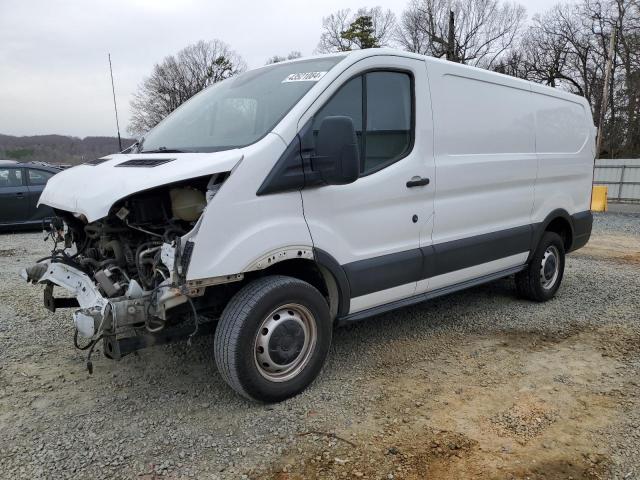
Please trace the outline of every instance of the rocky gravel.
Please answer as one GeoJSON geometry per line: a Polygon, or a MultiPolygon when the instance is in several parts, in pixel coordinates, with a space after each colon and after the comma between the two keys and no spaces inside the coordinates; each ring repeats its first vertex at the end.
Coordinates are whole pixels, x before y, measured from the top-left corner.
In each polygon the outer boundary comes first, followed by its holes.
{"type": "MultiPolygon", "coordinates": [[[[95,352],[93,376],[85,369],[85,354],[74,349],[69,311],[50,313],[42,307],[42,289],[25,284],[18,275],[20,269],[46,254],[48,246],[37,233],[0,235],[0,478],[424,478],[424,472],[437,477],[520,478],[640,478],[640,264],[590,256],[588,247],[568,258],[564,282],[556,300],[540,305],[516,299],[510,278],[336,330],[328,364],[312,387],[297,397],[276,405],[253,404],[232,393],[215,370],[210,339],[149,349],[115,363],[95,352]]],[[[593,242],[602,234],[623,236],[640,252],[640,215],[596,215],[593,242]]]]}
{"type": "MultiPolygon", "coordinates": [[[[614,214],[608,213],[594,213],[595,223],[595,227],[598,233],[605,234],[623,234],[636,236],[640,235],[640,213],[618,213],[614,214]]],[[[640,206],[636,209],[640,212],[640,206]]]]}

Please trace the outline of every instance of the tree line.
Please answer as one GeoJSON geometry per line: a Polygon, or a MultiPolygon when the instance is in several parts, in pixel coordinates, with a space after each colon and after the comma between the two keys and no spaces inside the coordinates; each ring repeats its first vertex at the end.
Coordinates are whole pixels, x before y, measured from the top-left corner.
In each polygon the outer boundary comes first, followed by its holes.
{"type": "MultiPolygon", "coordinates": [[[[596,124],[602,122],[604,139],[600,155],[610,157],[640,156],[640,4],[635,0],[578,0],[574,3],[559,4],[527,21],[526,10],[522,5],[504,0],[411,0],[398,18],[392,11],[379,7],[339,10],[322,19],[322,31],[315,53],[327,53],[379,47],[392,47],[487,69],[567,90],[585,97],[589,101],[596,124]],[[612,75],[607,94],[603,95],[605,67],[611,54],[612,75]],[[614,49],[609,53],[610,38],[615,31],[614,49]]],[[[227,44],[218,39],[191,45],[155,65],[151,74],[141,83],[131,103],[133,115],[128,130],[134,136],[142,135],[183,102],[205,87],[246,70],[246,61],[227,44]]],[[[302,53],[293,49],[288,55],[275,55],[266,60],[267,64],[298,58],[302,53]]]]}
{"type": "MultiPolygon", "coordinates": [[[[0,134],[0,159],[10,159],[20,161],[39,161],[58,164],[68,164],[75,165],[119,151],[118,138],[114,137],[88,137],[82,138],[59,135],[15,136],[0,134]]],[[[133,139],[122,138],[122,146],[128,146],[134,143],[133,139]]]]}

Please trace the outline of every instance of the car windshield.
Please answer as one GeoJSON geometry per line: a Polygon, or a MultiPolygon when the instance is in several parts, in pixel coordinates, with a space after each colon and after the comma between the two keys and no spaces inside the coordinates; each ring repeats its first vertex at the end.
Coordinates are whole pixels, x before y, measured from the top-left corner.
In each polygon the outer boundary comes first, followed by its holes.
{"type": "Polygon", "coordinates": [[[160,151],[213,152],[250,145],[265,136],[311,88],[321,78],[345,56],[332,56],[323,58],[274,65],[250,71],[218,83],[197,94],[173,112],[148,133],[143,140],[141,152],[160,151]]]}

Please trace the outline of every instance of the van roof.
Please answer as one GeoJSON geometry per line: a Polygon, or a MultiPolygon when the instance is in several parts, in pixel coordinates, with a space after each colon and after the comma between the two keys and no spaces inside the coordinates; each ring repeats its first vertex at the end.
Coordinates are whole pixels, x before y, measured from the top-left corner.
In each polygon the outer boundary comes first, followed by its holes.
{"type": "Polygon", "coordinates": [[[422,60],[433,63],[439,63],[469,69],[476,71],[481,72],[486,76],[493,77],[496,82],[500,82],[504,79],[509,79],[512,83],[514,80],[532,86],[532,90],[536,92],[577,102],[588,105],[588,103],[585,98],[567,91],[545,85],[477,67],[450,62],[448,60],[401,50],[384,47],[380,48],[362,49],[345,52],[341,52],[311,56],[287,61],[292,62],[316,58],[337,57],[341,56],[349,59],[349,63],[354,63],[361,59],[379,55],[389,55],[422,60]]]}

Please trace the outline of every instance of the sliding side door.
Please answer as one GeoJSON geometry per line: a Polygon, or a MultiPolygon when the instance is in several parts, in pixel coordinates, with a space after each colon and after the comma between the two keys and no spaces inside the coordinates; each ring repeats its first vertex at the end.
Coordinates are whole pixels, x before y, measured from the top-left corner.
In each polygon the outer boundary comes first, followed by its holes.
{"type": "Polygon", "coordinates": [[[434,115],[434,145],[436,178],[435,213],[433,232],[433,246],[428,255],[431,267],[430,278],[419,282],[417,291],[434,290],[507,271],[525,263],[529,252],[532,233],[531,218],[537,169],[537,158],[535,150],[535,121],[529,84],[520,80],[447,62],[427,60],[434,115]]]}

